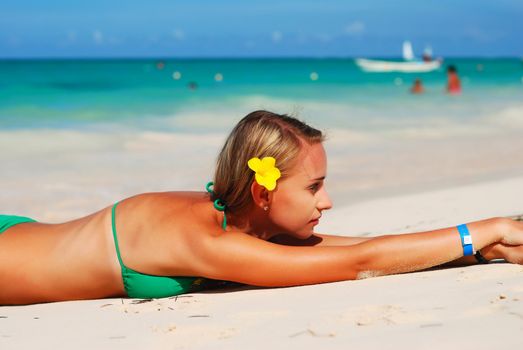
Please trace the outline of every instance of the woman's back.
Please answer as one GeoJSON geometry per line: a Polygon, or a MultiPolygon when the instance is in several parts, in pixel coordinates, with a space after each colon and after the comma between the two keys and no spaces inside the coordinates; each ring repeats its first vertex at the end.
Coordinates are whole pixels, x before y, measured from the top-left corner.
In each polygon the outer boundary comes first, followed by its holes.
{"type": "Polygon", "coordinates": [[[212,231],[215,215],[208,197],[204,193],[188,192],[145,193],[126,199],[118,204],[113,217],[112,206],[80,219],[60,224],[26,223],[13,226],[0,235],[0,303],[26,303],[78,299],[87,299],[126,295],[113,234],[113,218],[121,258],[126,267],[145,274],[164,276],[185,276],[189,274],[193,254],[197,248],[198,236],[212,231]]]}
{"type": "Polygon", "coordinates": [[[0,235],[0,303],[25,303],[102,297],[108,294],[118,294],[118,284],[112,281],[118,262],[111,258],[111,242],[107,239],[105,228],[111,221],[105,209],[77,220],[59,224],[25,223],[11,227],[0,235]]]}

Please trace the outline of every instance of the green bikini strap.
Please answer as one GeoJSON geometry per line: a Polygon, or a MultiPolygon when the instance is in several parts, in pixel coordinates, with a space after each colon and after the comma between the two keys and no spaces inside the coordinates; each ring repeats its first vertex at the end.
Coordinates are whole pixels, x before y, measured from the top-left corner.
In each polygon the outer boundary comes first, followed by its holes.
{"type": "Polygon", "coordinates": [[[111,219],[112,221],[112,229],[114,240],[117,256],[121,267],[125,267],[125,266],[121,258],[119,247],[118,240],[116,232],[115,213],[116,207],[118,203],[117,201],[113,206],[112,209],[111,219]]]}
{"type": "MultiPolygon", "coordinates": [[[[216,199],[213,203],[215,209],[224,213],[224,217],[222,225],[223,230],[226,230],[227,222],[226,216],[226,212],[225,212],[227,208],[226,204],[220,199],[216,199]]],[[[206,184],[206,191],[212,195],[214,195],[214,191],[210,188],[215,184],[211,181],[206,184]]]]}

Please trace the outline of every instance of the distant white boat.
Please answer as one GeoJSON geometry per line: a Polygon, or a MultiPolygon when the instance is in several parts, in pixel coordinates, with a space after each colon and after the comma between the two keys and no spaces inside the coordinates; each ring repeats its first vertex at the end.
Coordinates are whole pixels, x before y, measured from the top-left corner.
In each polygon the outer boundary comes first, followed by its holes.
{"type": "MultiPolygon", "coordinates": [[[[376,60],[359,58],[355,60],[357,65],[365,72],[399,72],[410,73],[429,72],[441,68],[441,60],[417,60],[414,56],[411,43],[408,41],[403,42],[403,57],[404,61],[396,61],[376,60]]],[[[426,49],[424,56],[431,53],[432,49],[426,49]]]]}
{"type": "Polygon", "coordinates": [[[423,61],[401,62],[377,60],[363,59],[356,59],[356,64],[363,70],[367,72],[402,72],[409,73],[428,72],[436,70],[442,66],[440,61],[425,62],[423,61]]]}

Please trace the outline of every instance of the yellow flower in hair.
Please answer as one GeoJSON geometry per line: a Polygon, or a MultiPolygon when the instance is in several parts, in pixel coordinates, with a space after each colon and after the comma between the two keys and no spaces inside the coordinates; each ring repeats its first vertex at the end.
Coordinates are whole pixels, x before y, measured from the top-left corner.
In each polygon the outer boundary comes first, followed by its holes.
{"type": "Polygon", "coordinates": [[[265,157],[262,159],[255,157],[249,160],[248,163],[249,168],[255,172],[255,179],[258,184],[265,187],[266,189],[270,191],[274,190],[276,186],[276,182],[281,176],[280,170],[275,166],[275,159],[272,157],[265,157]]]}

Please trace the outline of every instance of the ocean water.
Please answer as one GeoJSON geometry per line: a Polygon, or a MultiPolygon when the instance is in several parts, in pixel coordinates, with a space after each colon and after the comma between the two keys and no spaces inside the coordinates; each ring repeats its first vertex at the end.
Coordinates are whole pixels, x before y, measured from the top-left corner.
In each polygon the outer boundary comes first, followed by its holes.
{"type": "Polygon", "coordinates": [[[261,109],[292,114],[327,132],[328,140],[325,145],[329,156],[328,186],[335,203],[344,204],[376,197],[457,185],[488,179],[523,175],[523,61],[519,59],[448,59],[440,71],[416,74],[394,73],[363,73],[351,59],[232,59],[196,60],[86,60],[0,61],[0,211],[35,216],[43,220],[58,221],[88,213],[121,198],[140,192],[185,189],[200,190],[212,176],[214,160],[228,132],[241,117],[254,110],[261,109]],[[455,64],[462,81],[463,93],[457,97],[445,93],[446,76],[445,66],[455,64]],[[422,95],[411,95],[408,90],[415,78],[421,78],[427,92],[422,95]]]}
{"type": "Polygon", "coordinates": [[[523,94],[523,61],[519,59],[455,59],[446,61],[444,67],[449,64],[457,66],[463,85],[463,93],[460,97],[449,96],[444,93],[446,78],[444,69],[429,73],[412,74],[392,73],[363,73],[351,59],[315,59],[231,60],[114,60],[0,61],[0,129],[63,128],[76,129],[119,125],[131,128],[193,132],[206,132],[226,129],[243,114],[258,108],[269,108],[281,112],[297,113],[324,128],[370,129],[375,127],[395,129],[404,125],[421,125],[439,120],[455,120],[477,122],[488,115],[512,113],[512,109],[521,107],[523,94]],[[421,78],[427,91],[423,96],[413,96],[407,91],[415,78],[421,78]]]}

